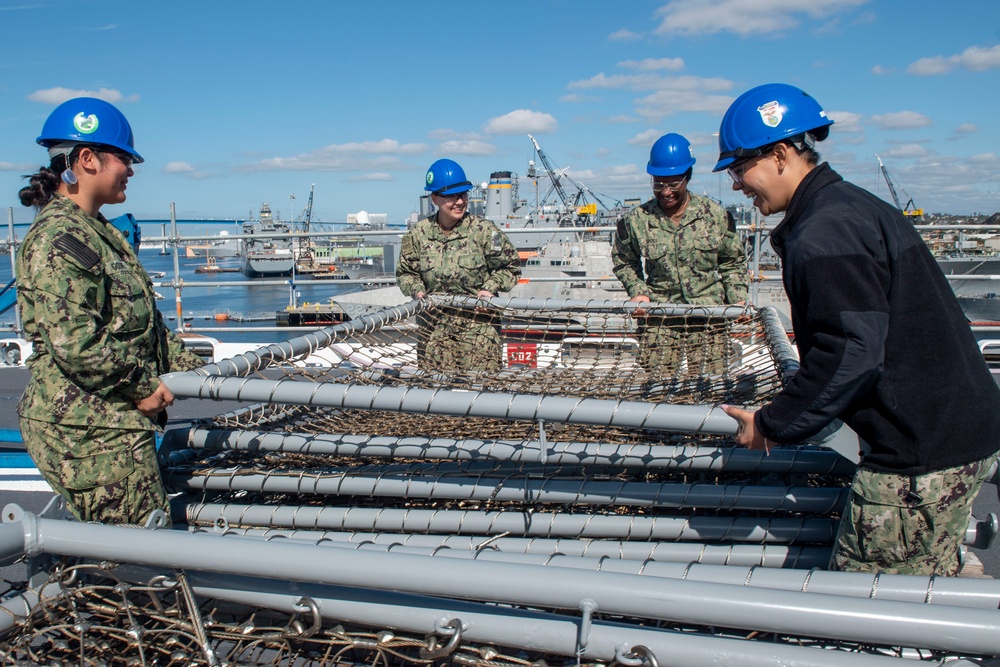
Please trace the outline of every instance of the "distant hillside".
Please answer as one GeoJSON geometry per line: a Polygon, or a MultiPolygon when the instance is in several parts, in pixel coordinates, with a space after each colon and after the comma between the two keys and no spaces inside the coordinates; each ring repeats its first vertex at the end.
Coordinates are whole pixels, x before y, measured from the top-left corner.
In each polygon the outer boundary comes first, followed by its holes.
{"type": "Polygon", "coordinates": [[[966,215],[954,215],[938,213],[925,214],[917,224],[957,224],[990,225],[1000,225],[1000,212],[989,215],[984,214],[966,215]]]}

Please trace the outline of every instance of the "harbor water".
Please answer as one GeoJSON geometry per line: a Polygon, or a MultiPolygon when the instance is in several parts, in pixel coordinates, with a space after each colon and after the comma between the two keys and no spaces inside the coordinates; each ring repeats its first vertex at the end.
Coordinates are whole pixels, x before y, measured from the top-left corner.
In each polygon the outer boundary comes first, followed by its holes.
{"type": "MultiPolygon", "coordinates": [[[[361,289],[361,285],[337,285],[337,281],[313,279],[309,276],[248,278],[240,271],[241,257],[216,258],[215,263],[224,271],[212,273],[198,273],[207,263],[205,258],[190,258],[180,254],[178,259],[179,279],[183,285],[180,305],[183,317],[178,321],[176,291],[171,285],[174,281],[174,259],[172,254],[162,254],[158,248],[142,248],[139,254],[143,267],[153,276],[154,290],[164,297],[156,302],[170,329],[204,333],[225,342],[276,341],[291,337],[299,333],[276,326],[276,314],[294,303],[300,305],[328,302],[331,297],[361,289]],[[204,283],[232,283],[203,287],[204,283]],[[274,331],[259,331],[272,326],[274,331]],[[247,331],[248,327],[258,331],[247,331]]],[[[13,273],[10,261],[0,260],[0,286],[10,283],[13,273]]],[[[12,310],[0,316],[0,327],[7,331],[15,323],[12,310]]]]}

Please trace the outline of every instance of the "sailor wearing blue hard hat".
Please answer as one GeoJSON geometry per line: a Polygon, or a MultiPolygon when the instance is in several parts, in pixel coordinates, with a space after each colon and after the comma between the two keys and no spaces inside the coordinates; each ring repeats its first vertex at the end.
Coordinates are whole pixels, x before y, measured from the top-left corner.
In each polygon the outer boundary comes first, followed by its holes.
{"type": "Polygon", "coordinates": [[[646,172],[651,175],[652,190],[664,211],[673,214],[686,205],[688,199],[687,184],[690,180],[696,160],[690,143],[684,136],[674,133],[669,133],[660,137],[652,146],[646,172]]]}
{"type": "MultiPolygon", "coordinates": [[[[520,275],[519,255],[507,236],[491,221],[468,212],[469,196],[472,185],[461,166],[451,159],[438,159],[425,172],[424,186],[437,210],[416,223],[402,239],[398,266],[396,272],[398,287],[406,295],[421,299],[430,294],[462,295],[488,299],[512,288],[520,275]]],[[[440,309],[418,315],[421,333],[417,346],[418,365],[439,370],[496,370],[502,366],[502,341],[495,311],[482,307],[475,313],[460,310],[440,309]]]]}
{"type": "Polygon", "coordinates": [[[771,234],[771,243],[780,258],[800,362],[797,372],[769,402],[754,412],[724,405],[723,409],[740,423],[736,443],[767,452],[771,446],[805,442],[842,420],[860,437],[853,452],[862,451],[831,557],[830,568],[915,575],[957,575],[961,565],[960,549],[969,523],[971,504],[1000,449],[1000,389],[993,380],[949,284],[913,224],[888,202],[846,181],[821,159],[814,146],[827,138],[833,122],[814,98],[788,84],[767,84],[750,89],[735,100],[720,123],[718,171],[728,169],[735,190],[743,192],[763,214],[785,213],[771,234]]]}
{"type": "Polygon", "coordinates": [[[170,511],[155,453],[155,432],[166,423],[165,409],[175,398],[159,377],[167,372],[191,370],[204,364],[164,324],[156,305],[152,285],[131,243],[101,212],[102,206],[123,202],[133,163],[143,161],[134,148],[131,126],[118,109],[103,100],[83,96],[58,105],[45,122],[37,142],[49,150],[49,165],[40,169],[19,192],[21,203],[39,210],[17,254],[17,297],[24,323],[24,335],[34,346],[27,363],[32,376],[17,407],[25,446],[48,483],[67,500],[67,507],[81,521],[142,524],[153,510],[170,511]]]}
{"type": "MultiPolygon", "coordinates": [[[[680,134],[670,132],[660,137],[651,148],[646,170],[650,175],[653,198],[635,209],[619,222],[612,250],[613,271],[622,283],[632,303],[666,303],[700,305],[738,304],[745,301],[747,293],[747,275],[744,251],[733,221],[720,204],[705,196],[692,194],[687,188],[696,162],[690,142],[680,134]]],[[[729,338],[722,327],[708,327],[704,317],[700,321],[658,318],[646,318],[639,322],[640,349],[639,362],[650,374],[675,376],[685,359],[689,368],[722,373],[729,338]]],[[[640,306],[632,312],[638,317],[645,316],[645,310],[640,306]]]]}
{"type": "MultiPolygon", "coordinates": [[[[796,87],[785,84],[767,84],[747,91],[733,102],[722,121],[719,133],[719,159],[712,172],[727,169],[732,180],[734,190],[742,190],[746,172],[762,161],[762,157],[769,154],[780,144],[794,148],[808,158],[805,162],[814,164],[819,160],[814,148],[816,143],[827,139],[832,121],[815,99],[796,87]]],[[[753,194],[754,203],[764,216],[783,210],[791,193],[758,193],[747,190],[748,195],[753,194]]]]}

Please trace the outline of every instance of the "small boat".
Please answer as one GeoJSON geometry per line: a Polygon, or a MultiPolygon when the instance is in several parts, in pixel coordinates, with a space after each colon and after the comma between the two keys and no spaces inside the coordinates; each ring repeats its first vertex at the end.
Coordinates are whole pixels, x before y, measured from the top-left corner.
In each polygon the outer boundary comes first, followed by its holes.
{"type": "Polygon", "coordinates": [[[346,280],[351,278],[349,274],[334,264],[329,264],[326,269],[313,272],[310,275],[313,280],[346,280]]]}
{"type": "Polygon", "coordinates": [[[219,273],[238,272],[241,270],[236,267],[225,267],[218,264],[215,257],[210,256],[206,258],[206,265],[195,268],[194,272],[199,274],[214,273],[219,273]]]}

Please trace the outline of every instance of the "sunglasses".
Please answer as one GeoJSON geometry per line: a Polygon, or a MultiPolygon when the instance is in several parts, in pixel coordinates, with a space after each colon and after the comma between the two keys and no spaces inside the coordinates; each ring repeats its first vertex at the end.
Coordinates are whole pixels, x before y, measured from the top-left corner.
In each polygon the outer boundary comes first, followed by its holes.
{"type": "Polygon", "coordinates": [[[448,202],[453,202],[457,201],[461,199],[466,199],[470,196],[468,191],[463,191],[465,192],[450,194],[437,194],[436,196],[448,202]]]}
{"type": "Polygon", "coordinates": [[[113,156],[121,162],[126,168],[131,168],[134,162],[134,156],[123,151],[113,150],[109,151],[100,151],[105,154],[113,156]]]}

